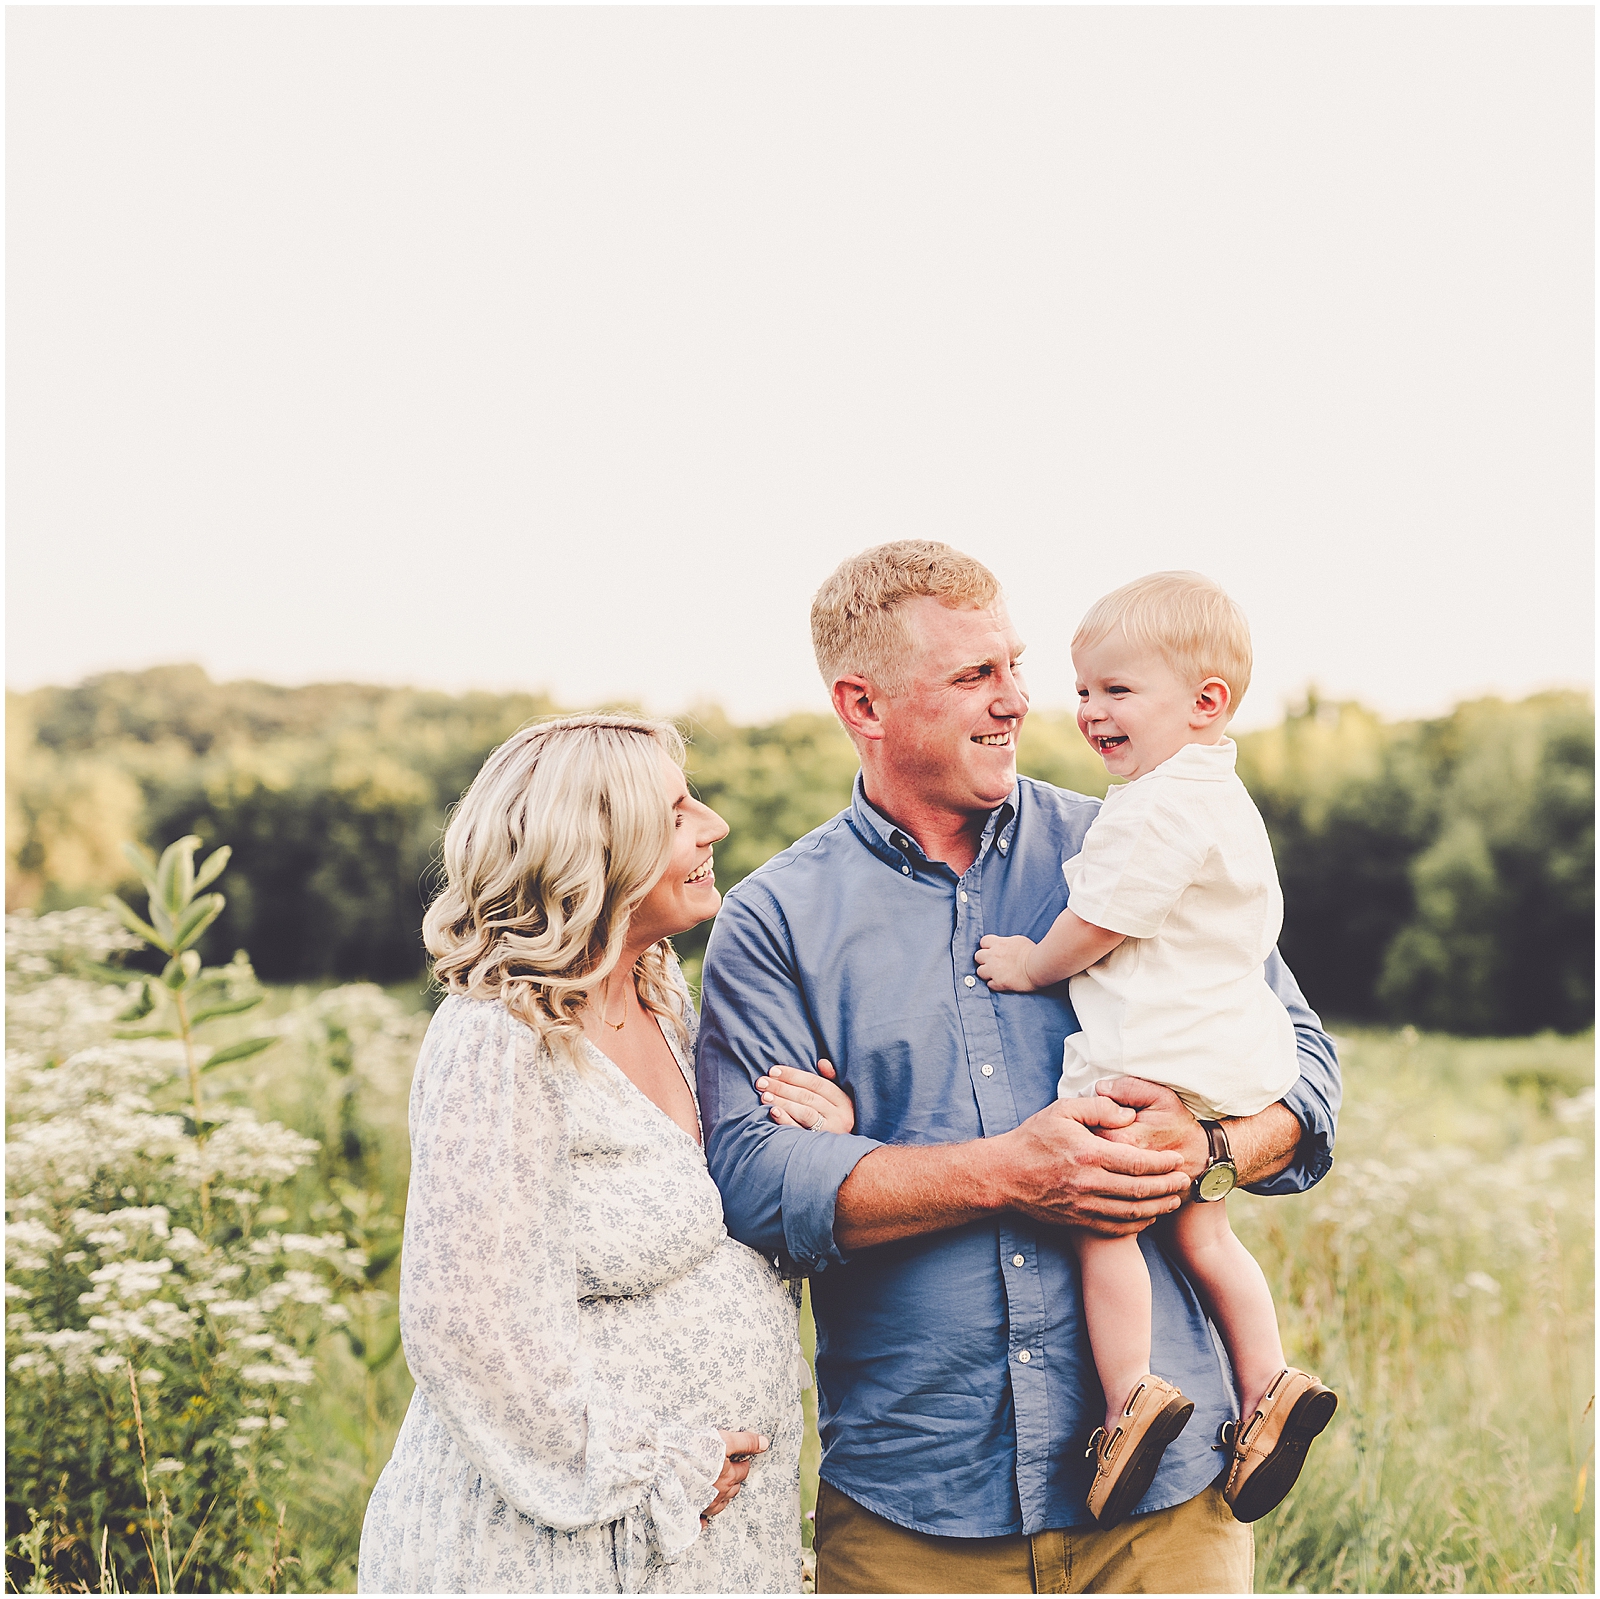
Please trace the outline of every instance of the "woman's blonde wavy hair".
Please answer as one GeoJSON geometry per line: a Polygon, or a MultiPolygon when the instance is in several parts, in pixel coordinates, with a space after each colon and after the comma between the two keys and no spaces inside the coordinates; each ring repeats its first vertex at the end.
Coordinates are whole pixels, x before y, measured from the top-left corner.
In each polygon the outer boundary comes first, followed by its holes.
{"type": "MultiPolygon", "coordinates": [[[[525,727],[492,753],[460,802],[445,832],[442,857],[447,882],[426,913],[422,929],[436,979],[447,992],[501,1001],[553,1051],[578,1059],[582,1012],[617,967],[631,916],[667,866],[673,839],[672,813],[662,794],[659,756],[664,753],[681,766],[686,756],[682,737],[670,723],[607,714],[553,718],[525,727]]],[[[663,939],[639,956],[633,974],[641,1002],[687,1040],[672,946],[663,939]]]]}

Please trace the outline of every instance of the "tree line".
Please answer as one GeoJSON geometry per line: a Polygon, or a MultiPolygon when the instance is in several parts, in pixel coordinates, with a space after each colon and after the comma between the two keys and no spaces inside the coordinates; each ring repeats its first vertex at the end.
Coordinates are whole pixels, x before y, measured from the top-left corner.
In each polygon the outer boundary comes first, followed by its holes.
{"type": "MultiPolygon", "coordinates": [[[[350,684],[290,688],[253,682],[215,684],[196,666],[170,666],[8,696],[7,908],[67,908],[130,887],[122,840],[158,844],[189,833],[234,849],[228,906],[209,934],[208,960],[244,945],[267,980],[410,979],[421,969],[420,912],[433,891],[442,822],[489,750],[527,720],[559,709],[540,694],[458,695],[350,684]]],[[[1324,703],[1312,695],[1275,727],[1240,736],[1240,769],[1273,839],[1287,907],[1281,947],[1313,1005],[1338,1021],[1401,1022],[1460,1034],[1512,1035],[1593,1025],[1594,717],[1586,695],[1552,692],[1514,703],[1478,699],[1435,719],[1388,723],[1356,703],[1324,703]]],[[[736,726],[714,707],[678,719],[690,738],[690,779],[733,830],[717,856],[724,889],[846,804],[857,762],[833,718],[802,713],[757,726],[736,726]]],[[[1032,712],[1023,728],[1018,766],[1029,775],[1100,796],[1108,780],[1067,713],[1032,712]]],[[[703,949],[704,931],[680,941],[686,955],[703,949]]]]}

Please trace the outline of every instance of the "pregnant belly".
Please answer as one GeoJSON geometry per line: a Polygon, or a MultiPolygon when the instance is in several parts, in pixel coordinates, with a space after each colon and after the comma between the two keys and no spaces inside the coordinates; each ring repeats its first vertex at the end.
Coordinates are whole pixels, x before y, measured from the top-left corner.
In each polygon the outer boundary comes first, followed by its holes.
{"type": "Polygon", "coordinates": [[[771,1264],[743,1245],[728,1239],[700,1267],[646,1294],[580,1301],[585,1351],[597,1376],[634,1405],[681,1424],[765,1432],[770,1437],[792,1420],[801,1384],[796,1307],[771,1264]]]}

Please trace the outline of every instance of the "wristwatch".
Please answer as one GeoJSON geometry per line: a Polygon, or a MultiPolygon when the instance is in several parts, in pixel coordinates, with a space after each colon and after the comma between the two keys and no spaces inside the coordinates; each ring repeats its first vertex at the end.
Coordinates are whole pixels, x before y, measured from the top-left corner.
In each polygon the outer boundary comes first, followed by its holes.
{"type": "Polygon", "coordinates": [[[1219,1121],[1201,1119],[1198,1124],[1206,1131],[1209,1147],[1209,1162],[1192,1184],[1192,1197],[1199,1202],[1212,1202],[1224,1199],[1238,1184],[1238,1174],[1225,1131],[1219,1121]]]}

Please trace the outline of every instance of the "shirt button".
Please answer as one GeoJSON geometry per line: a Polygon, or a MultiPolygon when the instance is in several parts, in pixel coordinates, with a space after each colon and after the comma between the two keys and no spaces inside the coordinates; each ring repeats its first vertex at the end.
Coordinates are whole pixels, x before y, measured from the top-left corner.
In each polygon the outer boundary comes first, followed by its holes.
{"type": "Polygon", "coordinates": [[[958,895],[960,902],[964,904],[968,902],[968,896],[966,891],[959,891],[958,895]]]}
{"type": "Polygon", "coordinates": [[[965,985],[970,988],[975,985],[975,977],[971,975],[967,975],[964,980],[965,985]]]}
{"type": "Polygon", "coordinates": [[[1001,839],[998,844],[998,848],[1001,853],[1006,853],[1008,846],[1007,840],[1001,839]]]}
{"type": "Polygon", "coordinates": [[[902,865],[902,873],[906,875],[911,875],[911,868],[907,865],[902,865]]]}
{"type": "Polygon", "coordinates": [[[1025,1349],[1019,1352],[1017,1358],[1020,1363],[1028,1363],[1031,1359],[1031,1352],[1025,1349]]]}
{"type": "Polygon", "coordinates": [[[1019,1269],[1025,1265],[1025,1257],[1020,1254],[1013,1255],[1012,1264],[1019,1269]]]}
{"type": "Polygon", "coordinates": [[[992,1065],[987,1063],[982,1065],[980,1069],[983,1076],[988,1077],[992,1077],[994,1070],[992,1065]]]}

